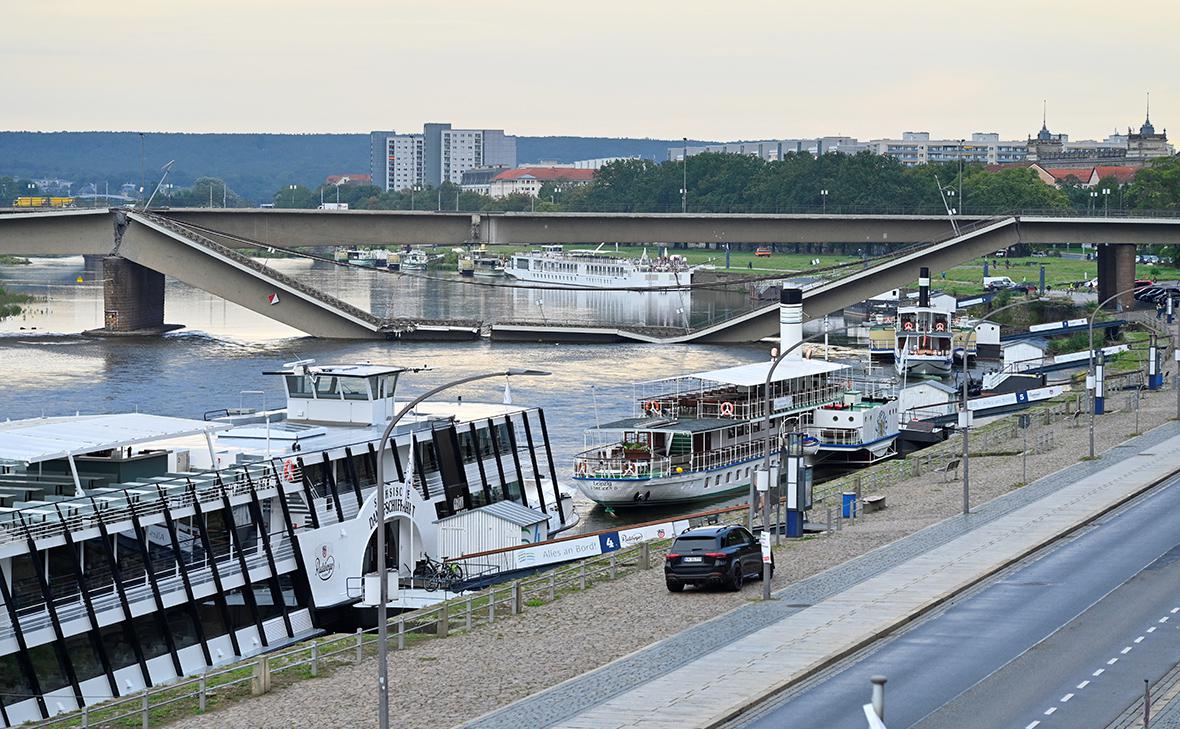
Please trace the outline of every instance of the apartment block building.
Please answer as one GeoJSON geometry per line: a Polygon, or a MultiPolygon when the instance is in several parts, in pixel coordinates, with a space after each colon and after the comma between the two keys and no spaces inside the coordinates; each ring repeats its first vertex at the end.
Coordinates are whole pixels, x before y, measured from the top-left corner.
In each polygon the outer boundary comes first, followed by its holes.
{"type": "Polygon", "coordinates": [[[401,190],[416,186],[436,187],[445,182],[460,184],[465,171],[483,167],[502,167],[511,168],[516,166],[516,137],[504,134],[503,130],[455,129],[448,123],[426,123],[421,134],[397,134],[393,132],[373,131],[370,136],[370,161],[372,178],[385,190],[401,190]]]}

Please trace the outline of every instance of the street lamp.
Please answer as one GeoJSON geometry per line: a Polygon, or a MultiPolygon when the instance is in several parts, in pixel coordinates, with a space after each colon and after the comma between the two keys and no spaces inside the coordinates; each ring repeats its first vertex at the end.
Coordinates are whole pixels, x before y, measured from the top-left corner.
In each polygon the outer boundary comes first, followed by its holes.
{"type": "Polygon", "coordinates": [[[295,192],[298,185],[292,184],[287,187],[291,192],[291,207],[294,208],[295,206],[295,192]]]}
{"type": "Polygon", "coordinates": [[[1087,389],[1090,393],[1089,438],[1089,458],[1095,458],[1094,426],[1095,422],[1095,401],[1097,393],[1097,383],[1094,379],[1095,373],[1095,362],[1093,336],[1093,326],[1095,318],[1107,303],[1119,297],[1138,290],[1133,287],[1116,293],[1099,303],[1090,316],[1088,322],[1089,344],[1087,380],[1087,389]]]}
{"type": "Polygon", "coordinates": [[[687,147],[687,137],[683,137],[682,170],[682,187],[680,191],[682,199],[682,214],[687,214],[687,160],[688,156],[687,147]]]}
{"type": "MultiPolygon", "coordinates": [[[[970,341],[973,337],[977,337],[978,325],[964,338],[962,358],[963,370],[962,399],[960,406],[959,426],[962,433],[962,451],[961,464],[963,472],[963,505],[962,514],[970,514],[969,478],[969,422],[971,418],[968,406],[968,357],[970,341]]],[[[999,308],[986,315],[993,316],[1003,311],[1042,300],[1038,299],[1017,301],[999,308]]]]}
{"type": "Polygon", "coordinates": [[[829,193],[828,189],[821,189],[820,193],[822,204],[822,212],[826,215],[826,200],[829,193]]]}
{"type": "Polygon", "coordinates": [[[1103,188],[1101,192],[1103,196],[1104,208],[1104,217],[1108,217],[1109,213],[1108,211],[1109,203],[1109,196],[1112,191],[1108,188],[1103,188]]]}
{"type": "Polygon", "coordinates": [[[1090,202],[1090,214],[1093,215],[1094,210],[1094,206],[1099,193],[1096,191],[1091,190],[1089,194],[1090,202]]]}
{"type": "Polygon", "coordinates": [[[388,594],[387,571],[385,555],[385,521],[386,483],[384,475],[385,454],[390,444],[391,435],[398,422],[424,400],[444,390],[479,380],[502,376],[545,376],[552,373],[546,371],[514,368],[507,370],[473,375],[449,382],[434,388],[420,395],[402,408],[385,427],[378,447],[376,476],[380,493],[375,493],[376,503],[377,537],[376,551],[378,564],[379,592],[378,619],[378,641],[379,663],[378,681],[379,701],[379,729],[389,729],[388,680],[388,636],[387,613],[388,594]]]}

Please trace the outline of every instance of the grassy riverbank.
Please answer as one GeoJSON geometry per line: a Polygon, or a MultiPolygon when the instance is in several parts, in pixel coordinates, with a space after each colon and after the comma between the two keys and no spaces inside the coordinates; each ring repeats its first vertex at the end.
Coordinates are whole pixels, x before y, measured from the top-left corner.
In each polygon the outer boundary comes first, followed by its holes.
{"type": "Polygon", "coordinates": [[[28,259],[16,256],[6,255],[0,255],[0,265],[28,265],[31,263],[28,259]]]}
{"type": "Polygon", "coordinates": [[[25,294],[9,293],[0,287],[0,319],[20,314],[22,310],[20,305],[32,301],[33,297],[25,294]]]}

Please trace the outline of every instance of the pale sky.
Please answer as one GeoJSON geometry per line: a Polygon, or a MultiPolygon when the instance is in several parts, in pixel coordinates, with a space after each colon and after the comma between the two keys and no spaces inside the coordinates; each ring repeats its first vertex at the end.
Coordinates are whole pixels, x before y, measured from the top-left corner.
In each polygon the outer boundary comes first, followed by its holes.
{"type": "Polygon", "coordinates": [[[1049,127],[1074,139],[1096,138],[1143,123],[1145,92],[1152,92],[1152,119],[1158,129],[1172,125],[1180,137],[1179,4],[1169,0],[1055,2],[1004,0],[968,4],[949,0],[851,0],[841,3],[807,2],[619,0],[443,0],[151,0],[8,1],[0,16],[0,67],[5,68],[0,127],[15,130],[128,130],[230,132],[366,132],[377,128],[419,132],[424,121],[448,121],[462,127],[501,128],[514,134],[749,139],[842,134],[865,139],[916,130],[951,139],[986,130],[1019,140],[1039,129],[1042,99],[1048,99],[1049,127]]]}

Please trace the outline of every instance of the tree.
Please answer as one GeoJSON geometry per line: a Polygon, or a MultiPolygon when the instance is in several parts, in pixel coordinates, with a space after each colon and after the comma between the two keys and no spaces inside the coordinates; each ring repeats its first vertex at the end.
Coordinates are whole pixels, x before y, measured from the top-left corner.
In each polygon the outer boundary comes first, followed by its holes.
{"type": "Polygon", "coordinates": [[[1173,210],[1180,209],[1180,158],[1170,157],[1153,160],[1151,166],[1140,170],[1126,190],[1126,199],[1129,207],[1139,210],[1173,210]]]}

